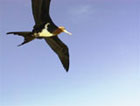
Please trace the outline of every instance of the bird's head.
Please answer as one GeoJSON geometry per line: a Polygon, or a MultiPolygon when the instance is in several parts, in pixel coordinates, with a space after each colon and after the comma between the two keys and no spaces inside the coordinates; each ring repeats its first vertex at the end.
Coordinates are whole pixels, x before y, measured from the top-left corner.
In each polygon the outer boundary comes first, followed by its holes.
{"type": "Polygon", "coordinates": [[[63,32],[67,33],[67,34],[71,35],[73,34],[69,32],[64,28],[66,27],[60,26],[59,29],[63,32]]]}

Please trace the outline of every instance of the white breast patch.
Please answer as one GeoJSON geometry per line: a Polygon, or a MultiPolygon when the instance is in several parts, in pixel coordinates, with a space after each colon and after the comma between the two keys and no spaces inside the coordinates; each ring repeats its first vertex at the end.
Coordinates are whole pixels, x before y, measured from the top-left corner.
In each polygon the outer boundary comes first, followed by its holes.
{"type": "Polygon", "coordinates": [[[38,33],[39,37],[50,37],[55,36],[53,34],[48,31],[48,25],[51,23],[48,23],[46,24],[44,29],[42,29],[42,31],[38,33]]]}

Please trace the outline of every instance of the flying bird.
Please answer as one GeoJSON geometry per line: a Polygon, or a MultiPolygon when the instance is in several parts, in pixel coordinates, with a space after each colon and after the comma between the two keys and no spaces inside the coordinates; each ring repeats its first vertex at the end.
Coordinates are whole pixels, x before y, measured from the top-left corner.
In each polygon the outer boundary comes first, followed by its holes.
{"type": "Polygon", "coordinates": [[[24,41],[19,45],[17,46],[21,46],[35,39],[45,39],[45,40],[51,48],[58,56],[63,66],[68,73],[69,65],[69,51],[67,46],[58,38],[58,34],[62,33],[63,32],[67,33],[67,34],[71,35],[73,34],[69,32],[64,28],[66,27],[61,26],[59,27],[55,25],[50,16],[49,10],[50,8],[50,4],[51,0],[31,0],[32,4],[32,11],[35,22],[35,24],[32,31],[24,32],[9,32],[6,34],[11,34],[18,35],[24,37],[24,41]]]}

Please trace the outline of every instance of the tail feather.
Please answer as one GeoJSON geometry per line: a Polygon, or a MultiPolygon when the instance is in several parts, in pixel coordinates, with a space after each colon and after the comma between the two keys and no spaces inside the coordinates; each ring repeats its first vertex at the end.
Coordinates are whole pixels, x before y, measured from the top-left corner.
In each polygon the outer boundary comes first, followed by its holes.
{"type": "Polygon", "coordinates": [[[24,37],[24,41],[20,44],[17,46],[21,46],[35,39],[36,38],[32,36],[32,32],[9,32],[6,34],[12,34],[24,37]]]}

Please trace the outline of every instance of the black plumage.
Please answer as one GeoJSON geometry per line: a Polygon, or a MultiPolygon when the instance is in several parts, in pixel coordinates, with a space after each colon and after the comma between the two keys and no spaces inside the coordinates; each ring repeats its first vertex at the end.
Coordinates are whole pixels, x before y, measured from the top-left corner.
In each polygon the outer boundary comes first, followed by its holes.
{"type": "Polygon", "coordinates": [[[49,22],[50,23],[52,24],[50,24],[48,29],[51,33],[58,28],[54,23],[50,17],[50,13],[49,12],[50,8],[50,4],[51,0],[32,0],[32,9],[33,15],[35,22],[34,30],[32,31],[41,31],[42,29],[43,27],[44,29],[45,24],[49,22]]]}
{"type": "Polygon", "coordinates": [[[69,68],[69,51],[67,46],[59,39],[57,35],[61,33],[61,32],[65,32],[64,30],[66,29],[59,28],[59,27],[55,25],[50,16],[49,10],[50,8],[50,4],[51,0],[31,0],[32,4],[32,9],[34,20],[35,20],[35,24],[32,31],[26,32],[9,32],[6,34],[13,34],[18,35],[24,37],[24,42],[17,46],[19,46],[23,45],[37,38],[41,38],[45,39],[45,40],[52,49],[58,56],[61,62],[66,70],[67,72],[69,68]],[[49,38],[47,35],[44,37],[38,34],[42,33],[42,32],[44,28],[46,32],[47,31],[51,34],[52,34],[49,38]],[[45,29],[45,25],[48,24],[47,29],[45,29]]]}

